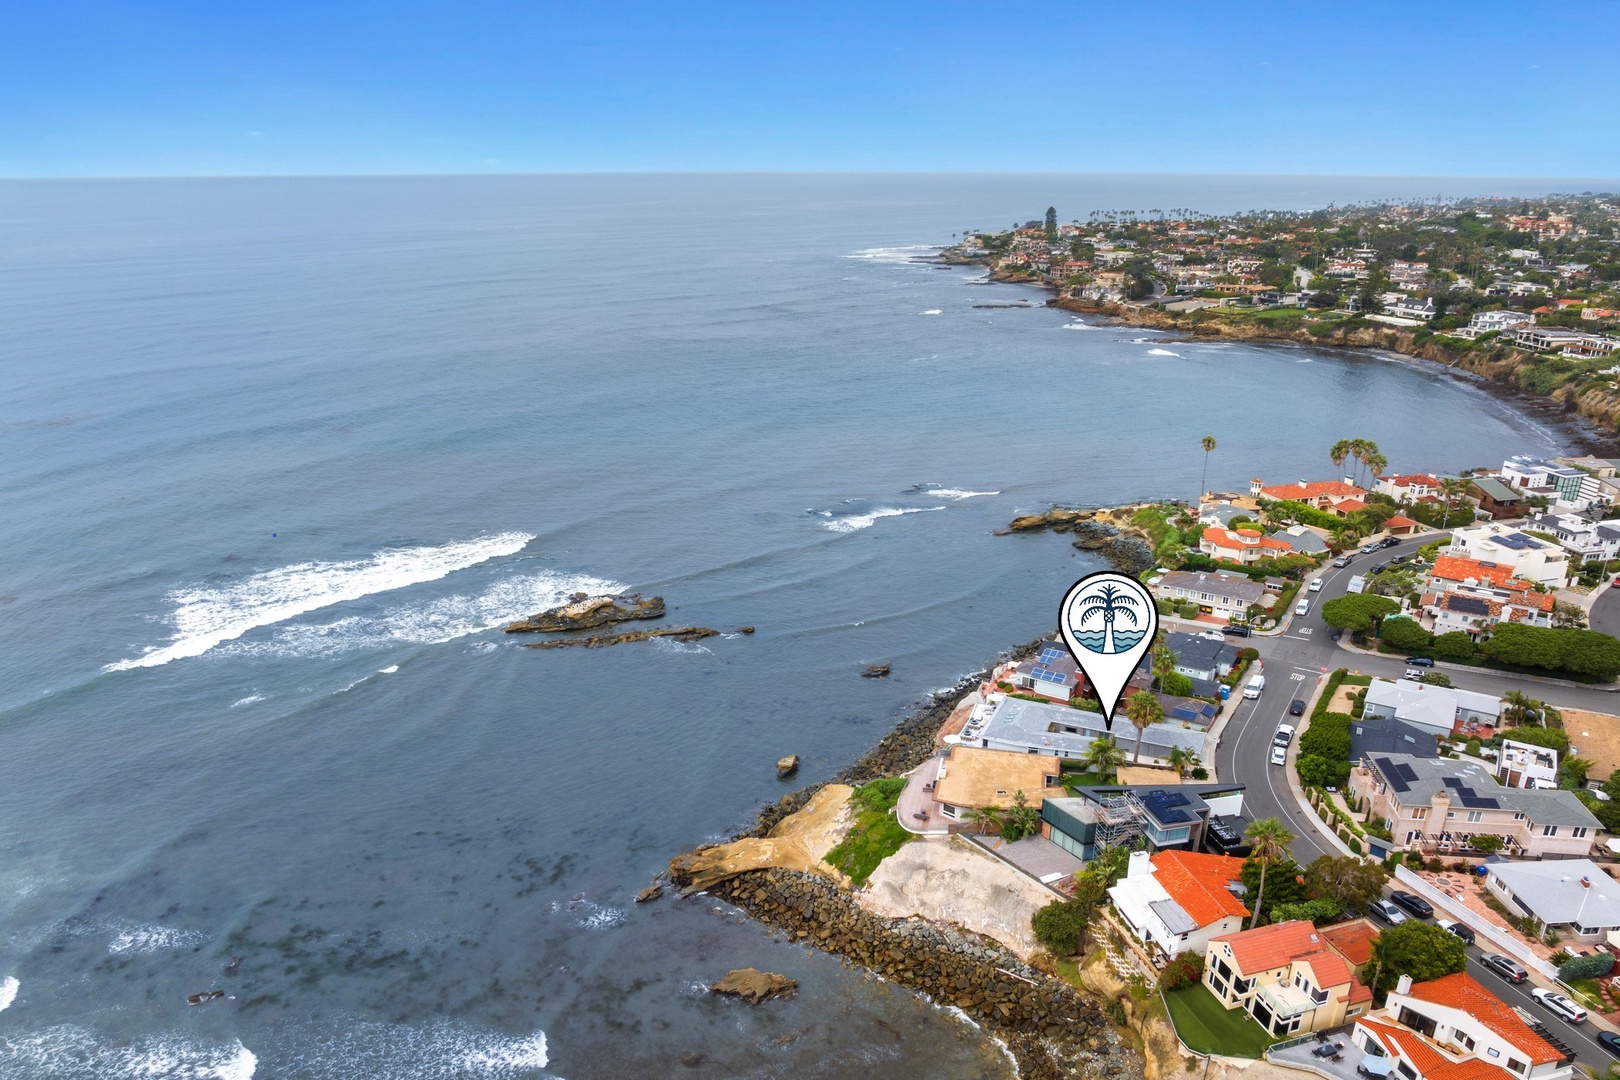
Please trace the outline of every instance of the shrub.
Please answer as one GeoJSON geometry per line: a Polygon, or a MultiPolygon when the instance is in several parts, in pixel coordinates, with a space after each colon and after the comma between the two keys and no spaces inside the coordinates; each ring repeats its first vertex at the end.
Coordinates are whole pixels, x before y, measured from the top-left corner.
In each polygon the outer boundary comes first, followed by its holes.
{"type": "Polygon", "coordinates": [[[1358,855],[1362,853],[1362,846],[1359,840],[1355,838],[1351,838],[1346,841],[1347,846],[1353,853],[1358,855]]]}
{"type": "Polygon", "coordinates": [[[905,777],[889,777],[872,781],[856,789],[854,793],[854,799],[862,809],[883,813],[894,808],[907,782],[905,777]]]}
{"type": "Polygon", "coordinates": [[[1344,904],[1337,899],[1328,897],[1293,903],[1281,903],[1273,905],[1270,910],[1270,917],[1273,922],[1280,922],[1299,919],[1320,923],[1332,922],[1344,915],[1344,904]]]}
{"type": "Polygon", "coordinates": [[[1067,957],[1076,954],[1085,939],[1086,929],[1094,914],[1094,906],[1079,900],[1054,901],[1035,913],[1032,919],[1032,928],[1038,942],[1054,956],[1067,957]]]}
{"type": "Polygon", "coordinates": [[[1410,851],[1406,853],[1405,860],[1407,866],[1413,869],[1422,869],[1424,864],[1424,859],[1421,853],[1416,851],[1410,851]]]}
{"type": "Polygon", "coordinates": [[[1443,862],[1437,857],[1429,858],[1423,868],[1429,872],[1434,873],[1442,872],[1444,868],[1443,862]]]}
{"type": "Polygon", "coordinates": [[[1384,619],[1378,628],[1378,636],[1381,641],[1396,649],[1411,651],[1427,650],[1432,643],[1434,637],[1416,621],[1408,617],[1392,617],[1384,619]]]}
{"type": "Polygon", "coordinates": [[[1203,766],[1197,766],[1191,772],[1191,778],[1200,781],[1204,781],[1209,779],[1208,769],[1203,766]]]}
{"type": "Polygon", "coordinates": [[[1584,979],[1597,979],[1605,977],[1611,973],[1615,959],[1614,955],[1606,952],[1598,952],[1592,954],[1574,957],[1560,965],[1558,969],[1558,976],[1561,981],[1568,983],[1584,979]]]}
{"type": "Polygon", "coordinates": [[[1200,982],[1205,965],[1203,956],[1191,951],[1180,953],[1169,962],[1159,976],[1158,987],[1165,991],[1175,991],[1200,982]]]}
{"type": "Polygon", "coordinates": [[[1163,677],[1162,683],[1163,693],[1172,696],[1185,697],[1190,695],[1194,688],[1191,678],[1178,672],[1171,672],[1163,677]]]}
{"type": "Polygon", "coordinates": [[[1116,997],[1102,999],[1101,1010],[1107,1019],[1116,1026],[1125,1026],[1127,1022],[1127,1014],[1122,1001],[1116,997]]]}

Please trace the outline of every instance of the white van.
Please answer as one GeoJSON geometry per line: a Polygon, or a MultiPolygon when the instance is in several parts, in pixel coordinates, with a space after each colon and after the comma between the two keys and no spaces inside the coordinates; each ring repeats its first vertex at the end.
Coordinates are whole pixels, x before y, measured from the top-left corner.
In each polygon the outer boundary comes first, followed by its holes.
{"type": "Polygon", "coordinates": [[[1247,681],[1243,691],[1243,697],[1247,699],[1258,699],[1265,684],[1264,675],[1256,674],[1247,681]]]}
{"type": "Polygon", "coordinates": [[[1310,601],[1307,597],[1299,600],[1295,607],[1294,612],[1295,616],[1304,616],[1309,612],[1310,606],[1310,601]]]}

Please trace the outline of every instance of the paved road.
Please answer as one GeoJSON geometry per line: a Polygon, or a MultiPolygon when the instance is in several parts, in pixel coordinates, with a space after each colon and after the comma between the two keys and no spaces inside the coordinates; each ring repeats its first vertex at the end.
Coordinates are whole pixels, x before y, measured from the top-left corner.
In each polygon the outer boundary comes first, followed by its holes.
{"type": "Polygon", "coordinates": [[[1594,603],[1589,616],[1589,625],[1592,629],[1614,636],[1620,637],[1620,588],[1610,587],[1602,592],[1594,603]]]}

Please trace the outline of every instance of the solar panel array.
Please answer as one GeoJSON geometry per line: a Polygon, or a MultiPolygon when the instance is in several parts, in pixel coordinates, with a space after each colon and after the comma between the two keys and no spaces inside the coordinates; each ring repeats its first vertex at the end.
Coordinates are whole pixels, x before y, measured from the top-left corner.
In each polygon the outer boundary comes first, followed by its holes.
{"type": "Polygon", "coordinates": [[[1418,780],[1417,775],[1407,763],[1396,764],[1388,757],[1374,759],[1380,771],[1395,791],[1404,793],[1410,790],[1410,784],[1418,780]]]}
{"type": "Polygon", "coordinates": [[[1050,665],[1066,655],[1066,651],[1061,647],[1053,645],[1045,645],[1039,654],[1038,659],[1038,663],[1042,665],[1050,665]]]}
{"type": "Polygon", "coordinates": [[[1037,667],[1032,671],[1033,679],[1061,684],[1065,684],[1070,680],[1070,676],[1047,668],[1037,667]]]}
{"type": "Polygon", "coordinates": [[[1461,803],[1465,808],[1479,809],[1500,809],[1501,805],[1496,798],[1479,795],[1475,789],[1462,783],[1460,779],[1453,777],[1443,778],[1443,785],[1455,792],[1461,803]]]}
{"type": "Polygon", "coordinates": [[[1190,800],[1181,793],[1157,789],[1142,794],[1139,798],[1146,809],[1160,822],[1167,825],[1194,821],[1194,815],[1179,807],[1190,805],[1190,800]]]}
{"type": "Polygon", "coordinates": [[[1452,594],[1448,598],[1448,609],[1455,612],[1483,615],[1488,615],[1490,611],[1489,605],[1483,599],[1452,594]]]}
{"type": "Polygon", "coordinates": [[[1543,546],[1535,540],[1521,533],[1516,532],[1491,538],[1497,543],[1510,549],[1516,550],[1533,549],[1543,546]]]}

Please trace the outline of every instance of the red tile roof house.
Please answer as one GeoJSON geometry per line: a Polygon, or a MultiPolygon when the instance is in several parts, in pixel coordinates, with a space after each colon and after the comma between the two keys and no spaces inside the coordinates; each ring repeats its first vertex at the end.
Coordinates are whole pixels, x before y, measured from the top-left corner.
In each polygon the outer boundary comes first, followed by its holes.
{"type": "Polygon", "coordinates": [[[1296,483],[1266,486],[1261,479],[1252,479],[1250,483],[1250,496],[1277,501],[1298,501],[1314,506],[1319,509],[1329,509],[1333,503],[1348,499],[1360,499],[1367,494],[1366,490],[1341,480],[1309,481],[1301,480],[1296,483]]]}
{"type": "Polygon", "coordinates": [[[1136,937],[1167,958],[1188,950],[1202,955],[1211,937],[1237,932],[1250,912],[1239,897],[1243,859],[1175,849],[1131,853],[1127,875],[1108,890],[1113,906],[1136,937]]]}
{"type": "Polygon", "coordinates": [[[1375,490],[1392,497],[1401,502],[1409,502],[1439,497],[1440,491],[1440,480],[1431,474],[1406,474],[1381,477],[1375,482],[1375,490]]]}
{"type": "Polygon", "coordinates": [[[1369,1010],[1372,999],[1371,990],[1360,982],[1349,963],[1309,921],[1292,920],[1213,939],[1207,949],[1203,984],[1229,1009],[1241,1008],[1272,1035],[1282,1037],[1337,1027],[1369,1010]]]}
{"type": "Polygon", "coordinates": [[[1206,526],[1199,543],[1200,552],[1211,557],[1241,564],[1254,563],[1266,558],[1280,558],[1293,553],[1293,548],[1288,543],[1268,537],[1257,530],[1242,528],[1230,530],[1216,526],[1206,526]]]}
{"type": "Polygon", "coordinates": [[[1393,1080],[1570,1080],[1573,1062],[1539,1035],[1513,1009],[1464,972],[1413,985],[1409,976],[1402,976],[1382,1010],[1355,1019],[1351,1040],[1371,1057],[1382,1060],[1393,1080]]]}
{"type": "Polygon", "coordinates": [[[1384,521],[1383,530],[1391,536],[1404,535],[1413,535],[1420,531],[1423,527],[1421,523],[1397,513],[1384,521]]]}

